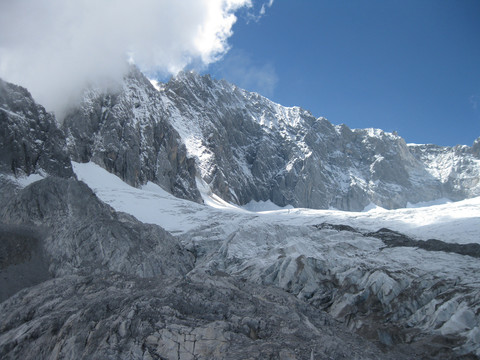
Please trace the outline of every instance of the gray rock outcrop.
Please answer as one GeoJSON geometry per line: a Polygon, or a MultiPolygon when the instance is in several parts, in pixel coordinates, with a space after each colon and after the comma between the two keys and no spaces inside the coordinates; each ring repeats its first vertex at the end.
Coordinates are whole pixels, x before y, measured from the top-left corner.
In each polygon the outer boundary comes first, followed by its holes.
{"type": "Polygon", "coordinates": [[[441,186],[441,191],[444,196],[453,200],[461,200],[467,197],[479,195],[480,181],[480,137],[474,141],[472,147],[461,145],[451,147],[447,147],[430,144],[424,145],[420,145],[412,144],[408,145],[410,152],[422,163],[429,174],[440,182],[441,186]]]}
{"type": "Polygon", "coordinates": [[[24,288],[38,284],[51,278],[48,268],[49,264],[44,252],[41,241],[41,235],[33,228],[26,226],[20,226],[0,224],[0,302],[2,302],[11,296],[24,288]]]}
{"type": "Polygon", "coordinates": [[[69,276],[51,280],[19,293],[0,305],[0,354],[3,359],[48,359],[55,358],[78,359],[183,359],[187,360],[202,359],[299,359],[408,359],[399,353],[385,354],[364,340],[350,333],[329,316],[278,289],[239,282],[223,277],[191,276],[179,281],[166,281],[162,278],[142,279],[107,273],[100,276],[69,276]]]}
{"type": "Polygon", "coordinates": [[[78,106],[72,107],[63,120],[63,128],[67,136],[68,150],[73,161],[82,162],[93,161],[118,176],[131,185],[136,186],[142,185],[150,180],[176,196],[200,202],[201,198],[196,186],[195,179],[196,170],[193,159],[188,157],[186,149],[162,108],[159,94],[139,70],[133,67],[122,83],[114,85],[109,90],[89,89],[85,91],[83,100],[78,106]]]}
{"type": "Polygon", "coordinates": [[[58,128],[54,116],[46,112],[44,108],[36,103],[27,90],[19,86],[11,84],[0,79],[0,172],[18,175],[29,175],[42,170],[48,174],[64,177],[68,177],[73,174],[63,132],[58,128]]]}
{"type": "Polygon", "coordinates": [[[178,241],[160,227],[141,223],[128,214],[116,213],[113,209],[101,202],[85,184],[74,179],[65,179],[50,177],[34,183],[22,190],[0,209],[0,221],[6,224],[20,226],[27,226],[38,236],[49,259],[49,270],[52,275],[58,276],[80,272],[116,271],[142,277],[163,276],[182,276],[193,268],[193,256],[180,245],[178,241]]]}

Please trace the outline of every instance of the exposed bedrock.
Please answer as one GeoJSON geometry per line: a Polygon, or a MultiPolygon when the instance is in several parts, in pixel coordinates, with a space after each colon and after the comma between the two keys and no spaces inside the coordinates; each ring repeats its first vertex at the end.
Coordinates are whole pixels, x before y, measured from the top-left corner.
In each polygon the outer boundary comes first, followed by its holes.
{"type": "Polygon", "coordinates": [[[201,202],[201,198],[195,183],[196,170],[193,159],[187,156],[187,151],[178,134],[169,122],[169,116],[163,108],[159,93],[139,70],[133,67],[122,84],[118,84],[109,90],[93,89],[86,90],[82,101],[79,105],[72,107],[63,120],[63,128],[66,134],[68,150],[73,161],[81,162],[93,161],[133,186],[140,186],[149,181],[156,183],[175,196],[201,202]]]}
{"type": "Polygon", "coordinates": [[[67,150],[64,133],[59,129],[53,115],[46,112],[42,106],[37,104],[26,89],[4,81],[0,79],[0,172],[16,175],[29,175],[41,171],[53,175],[64,177],[69,177],[73,175],[67,150]]]}
{"type": "Polygon", "coordinates": [[[160,275],[171,276],[180,276],[192,269],[194,260],[192,254],[185,250],[176,239],[160,227],[141,223],[129,215],[115,212],[112,208],[100,201],[85,184],[76,180],[51,177],[34,183],[22,190],[0,210],[0,219],[4,224],[26,226],[37,234],[42,234],[42,246],[49,260],[49,268],[51,273],[56,276],[78,272],[107,270],[145,277],[160,275]]]}
{"type": "Polygon", "coordinates": [[[328,315],[276,288],[255,285],[223,277],[212,277],[205,274],[188,276],[183,280],[171,280],[160,277],[145,279],[133,278],[118,274],[102,273],[101,276],[68,276],[47,281],[33,288],[21,292],[0,305],[0,354],[3,359],[39,359],[62,358],[88,359],[92,358],[119,359],[271,359],[406,359],[409,357],[396,353],[384,354],[363,339],[350,333],[328,315]]]}

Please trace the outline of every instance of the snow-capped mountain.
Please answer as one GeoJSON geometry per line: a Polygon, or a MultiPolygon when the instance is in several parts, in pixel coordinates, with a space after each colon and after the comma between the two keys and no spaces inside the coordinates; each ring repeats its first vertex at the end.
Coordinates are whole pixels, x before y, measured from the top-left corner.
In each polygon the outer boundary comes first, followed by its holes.
{"type": "Polygon", "coordinates": [[[234,359],[257,358],[292,359],[475,359],[480,357],[480,284],[476,276],[480,263],[480,137],[470,146],[447,147],[407,144],[400,136],[374,129],[352,130],[344,125],[334,125],[299,108],[287,108],[228,83],[185,71],[157,89],[134,67],[121,83],[106,90],[86,89],[82,101],[70,109],[61,125],[21,87],[0,81],[0,357],[8,359],[94,358],[117,359],[234,359]],[[257,208],[288,206],[283,209],[264,212],[250,211],[257,208]]]}
{"type": "Polygon", "coordinates": [[[191,72],[183,72],[166,84],[161,92],[171,106],[171,122],[180,134],[190,154],[194,156],[202,178],[211,188],[213,192],[225,200],[239,204],[269,200],[280,206],[291,205],[295,207],[324,208],[332,207],[347,210],[361,210],[371,202],[386,209],[405,207],[407,202],[414,203],[443,198],[457,200],[480,195],[480,158],[467,146],[452,148],[424,147],[435,151],[412,151],[399,136],[376,129],[351,130],[345,125],[335,126],[323,118],[314,118],[309,112],[297,107],[287,108],[274,103],[260,95],[242,90],[224,81],[216,81],[207,76],[200,76],[191,72]]]}
{"type": "Polygon", "coordinates": [[[82,102],[71,109],[64,119],[60,130],[43,108],[35,103],[24,89],[2,82],[2,115],[6,125],[2,140],[4,144],[2,167],[29,174],[40,169],[51,174],[70,174],[68,158],[80,162],[93,161],[136,187],[150,180],[174,195],[200,202],[198,186],[208,186],[212,192],[229,202],[244,205],[252,201],[270,201],[279,206],[360,210],[371,204],[389,209],[404,207],[411,204],[445,198],[455,201],[480,195],[480,138],[470,147],[465,145],[453,147],[407,144],[399,136],[376,129],[350,129],[345,125],[334,126],[324,118],[315,118],[307,111],[296,107],[286,108],[255,93],[250,93],[224,81],[219,81],[190,72],[182,72],[158,90],[134,66],[123,82],[107,90],[89,89],[85,91],[82,102]],[[16,139],[16,134],[29,133],[26,139],[16,139]],[[45,162],[62,163],[56,169],[45,162]]]}
{"type": "Polygon", "coordinates": [[[448,147],[407,145],[401,137],[375,129],[351,130],[345,125],[334,126],[324,118],[315,118],[309,112],[297,107],[289,108],[277,104],[255,93],[248,92],[224,81],[219,81],[191,72],[182,72],[156,91],[142,74],[133,69],[119,90],[108,93],[87,92],[82,105],[66,117],[64,127],[73,158],[78,161],[86,161],[91,159],[136,186],[149,180],[161,185],[168,191],[192,199],[199,200],[192,177],[196,174],[216,194],[226,201],[241,205],[254,201],[271,201],[279,206],[360,210],[372,203],[387,209],[404,207],[409,203],[423,202],[443,198],[458,200],[480,195],[480,158],[473,148],[466,146],[448,147]],[[160,150],[159,140],[167,145],[160,150]],[[170,151],[178,147],[178,154],[170,151]]]}

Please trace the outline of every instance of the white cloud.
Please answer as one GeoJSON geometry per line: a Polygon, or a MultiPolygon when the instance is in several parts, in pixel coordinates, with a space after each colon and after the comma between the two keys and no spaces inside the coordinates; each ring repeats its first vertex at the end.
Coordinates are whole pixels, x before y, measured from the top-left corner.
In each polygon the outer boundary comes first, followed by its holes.
{"type": "Polygon", "coordinates": [[[229,50],[228,39],[232,34],[232,27],[236,20],[235,12],[241,8],[252,8],[252,0],[60,0],[0,0],[0,77],[28,88],[37,100],[49,109],[59,112],[64,109],[68,101],[77,97],[79,89],[87,83],[105,84],[106,80],[117,79],[124,74],[129,57],[146,72],[175,73],[189,64],[207,65],[218,60],[229,50]]]}
{"type": "Polygon", "coordinates": [[[273,4],[274,0],[270,0],[267,2],[263,2],[259,10],[257,9],[253,9],[253,4],[250,8],[246,15],[247,23],[250,21],[258,22],[266,13],[267,8],[270,8],[273,4]]]}

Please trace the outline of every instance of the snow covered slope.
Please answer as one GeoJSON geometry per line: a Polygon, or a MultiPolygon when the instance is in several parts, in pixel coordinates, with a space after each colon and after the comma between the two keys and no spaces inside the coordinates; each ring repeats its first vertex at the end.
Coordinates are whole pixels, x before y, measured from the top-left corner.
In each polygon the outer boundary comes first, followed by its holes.
{"type": "Polygon", "coordinates": [[[180,199],[175,197],[153,183],[148,183],[140,188],[132,187],[94,163],[73,163],[71,163],[79,180],[86,182],[102,200],[117,210],[131,214],[142,222],[156,224],[173,233],[184,233],[202,226],[210,218],[219,219],[223,217],[230,220],[228,226],[239,226],[248,219],[257,219],[256,221],[296,226],[301,225],[313,225],[325,222],[333,224],[346,224],[365,231],[375,231],[384,227],[421,239],[437,238],[447,242],[463,244],[470,243],[480,243],[480,197],[441,205],[392,210],[377,209],[366,212],[351,212],[335,210],[289,209],[272,211],[252,212],[225,202],[221,202],[218,198],[212,198],[213,194],[203,194],[206,203],[212,206],[205,206],[180,199]]]}
{"type": "Polygon", "coordinates": [[[73,163],[74,170],[80,180],[85,181],[100,199],[119,211],[126,212],[144,222],[157,224],[178,235],[182,243],[196,255],[196,268],[211,274],[221,273],[266,285],[274,285],[321,309],[325,310],[367,338],[378,342],[389,348],[413,347],[439,358],[452,356],[451,349],[456,354],[480,354],[480,282],[477,275],[480,264],[480,197],[453,203],[428,207],[392,210],[377,209],[367,212],[348,212],[333,210],[290,209],[255,213],[210,198],[208,193],[202,195],[216,206],[205,206],[176,198],[151,183],[141,189],[133,188],[93,163],[83,164],[73,163]]]}

